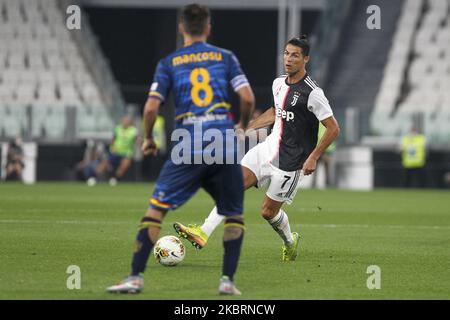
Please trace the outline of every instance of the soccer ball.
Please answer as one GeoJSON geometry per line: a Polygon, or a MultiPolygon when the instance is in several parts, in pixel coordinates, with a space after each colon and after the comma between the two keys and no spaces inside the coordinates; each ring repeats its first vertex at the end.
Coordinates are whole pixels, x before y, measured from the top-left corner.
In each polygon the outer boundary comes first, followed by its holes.
{"type": "Polygon", "coordinates": [[[174,266],[180,263],[184,259],[185,255],[185,247],[179,238],[175,236],[169,235],[170,236],[165,236],[159,239],[155,245],[154,250],[154,255],[157,261],[161,264],[165,266],[174,266]]]}

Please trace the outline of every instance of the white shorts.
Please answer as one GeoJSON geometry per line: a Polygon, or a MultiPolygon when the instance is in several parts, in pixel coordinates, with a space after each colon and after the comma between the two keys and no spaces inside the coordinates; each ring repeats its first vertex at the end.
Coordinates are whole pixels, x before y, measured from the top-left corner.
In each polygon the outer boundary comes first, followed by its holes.
{"type": "Polygon", "coordinates": [[[303,170],[291,171],[284,171],[276,167],[270,163],[271,159],[271,154],[268,142],[267,140],[261,143],[260,143],[248,151],[241,161],[241,165],[251,170],[255,175],[257,179],[257,188],[269,185],[266,195],[273,200],[280,202],[286,202],[287,204],[291,204],[296,194],[303,176],[303,170]]]}

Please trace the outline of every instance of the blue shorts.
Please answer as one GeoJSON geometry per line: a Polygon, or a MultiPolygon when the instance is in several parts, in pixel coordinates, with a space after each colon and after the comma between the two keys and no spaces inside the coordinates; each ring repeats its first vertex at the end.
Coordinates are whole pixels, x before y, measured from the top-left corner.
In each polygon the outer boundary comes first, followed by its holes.
{"type": "Polygon", "coordinates": [[[202,187],[211,195],[215,202],[219,214],[227,216],[239,215],[243,213],[244,186],[243,181],[242,170],[240,164],[200,164],[196,165],[188,164],[183,164],[175,165],[170,159],[165,162],[158,178],[154,192],[150,200],[150,207],[164,211],[176,209],[186,202],[202,187]]]}
{"type": "Polygon", "coordinates": [[[114,153],[109,153],[108,161],[110,166],[112,170],[116,170],[119,166],[122,160],[127,157],[114,153]]]}
{"type": "Polygon", "coordinates": [[[86,180],[92,177],[95,177],[96,175],[96,169],[100,162],[99,160],[94,160],[90,162],[89,163],[83,170],[83,173],[86,180]]]}

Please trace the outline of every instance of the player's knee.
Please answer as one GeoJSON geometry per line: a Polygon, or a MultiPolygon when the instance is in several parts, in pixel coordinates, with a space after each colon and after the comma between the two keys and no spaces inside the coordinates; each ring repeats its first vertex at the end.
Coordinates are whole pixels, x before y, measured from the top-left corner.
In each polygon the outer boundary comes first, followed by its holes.
{"type": "Polygon", "coordinates": [[[161,221],[163,220],[167,212],[168,211],[164,211],[152,208],[149,208],[146,213],[145,216],[146,217],[154,219],[161,221]]]}
{"type": "Polygon", "coordinates": [[[245,189],[249,189],[251,187],[256,185],[257,181],[255,174],[250,170],[244,167],[243,168],[244,187],[245,189]]]}
{"type": "Polygon", "coordinates": [[[128,168],[130,166],[131,162],[129,158],[126,158],[121,161],[121,166],[124,168],[128,168]]]}
{"type": "Polygon", "coordinates": [[[261,211],[261,215],[265,220],[269,220],[273,218],[274,218],[277,213],[270,206],[263,204],[261,211]]]}
{"type": "Polygon", "coordinates": [[[154,244],[157,240],[159,236],[161,227],[162,227],[162,220],[155,218],[147,216],[144,216],[141,220],[140,224],[139,225],[138,241],[144,241],[141,239],[148,239],[154,244]]]}
{"type": "Polygon", "coordinates": [[[244,220],[242,215],[238,215],[240,216],[235,216],[226,218],[224,225],[224,241],[229,241],[237,239],[241,237],[244,231],[244,220]]]}

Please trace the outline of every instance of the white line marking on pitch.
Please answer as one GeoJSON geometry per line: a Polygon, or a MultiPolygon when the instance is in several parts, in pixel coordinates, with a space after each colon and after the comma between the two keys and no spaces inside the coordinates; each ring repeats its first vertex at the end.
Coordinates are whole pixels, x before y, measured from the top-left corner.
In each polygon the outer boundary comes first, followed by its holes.
{"type": "Polygon", "coordinates": [[[435,230],[444,229],[450,229],[450,226],[436,226],[410,225],[412,226],[404,225],[378,225],[358,224],[297,224],[297,226],[315,227],[324,228],[378,228],[401,229],[437,229],[435,230]]]}
{"type": "MultiPolygon", "coordinates": [[[[318,228],[331,228],[329,229],[338,228],[378,228],[401,229],[419,229],[446,230],[450,229],[450,226],[427,226],[421,225],[417,226],[413,225],[410,226],[406,225],[379,225],[357,224],[295,224],[295,226],[318,228]]],[[[83,221],[79,220],[32,220],[10,219],[0,219],[0,224],[67,224],[112,224],[116,225],[125,224],[131,224],[133,221],[93,221],[87,220],[83,221]]],[[[257,225],[267,225],[265,224],[257,223],[257,225]]]]}
{"type": "Polygon", "coordinates": [[[7,224],[8,223],[12,224],[16,223],[23,224],[126,224],[129,222],[116,221],[118,222],[110,221],[92,221],[86,220],[88,221],[72,220],[30,220],[10,219],[4,219],[0,220],[0,224],[3,223],[7,224]]]}

